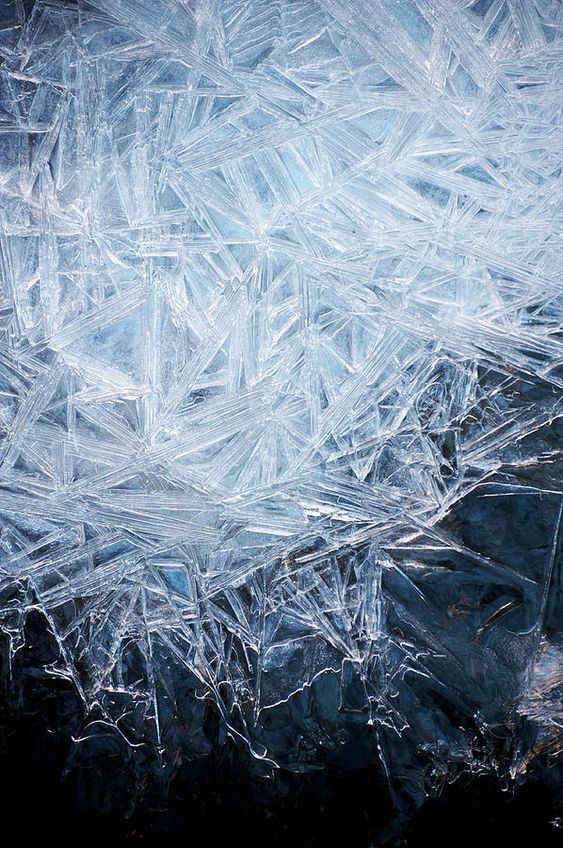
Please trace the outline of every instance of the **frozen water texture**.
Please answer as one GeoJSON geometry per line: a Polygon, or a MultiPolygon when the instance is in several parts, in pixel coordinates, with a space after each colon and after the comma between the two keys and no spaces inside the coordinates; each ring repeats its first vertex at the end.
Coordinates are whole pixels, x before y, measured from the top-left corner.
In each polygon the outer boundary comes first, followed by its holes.
{"type": "Polygon", "coordinates": [[[563,745],[562,666],[563,579],[561,562],[563,333],[560,240],[562,5],[554,0],[230,0],[15,0],[2,3],[0,39],[0,397],[1,623],[16,654],[30,610],[40,611],[57,641],[59,656],[48,672],[71,679],[85,706],[84,738],[112,724],[132,744],[154,745],[167,764],[179,738],[189,754],[204,753],[228,732],[255,758],[256,768],[315,769],[341,747],[360,739],[361,759],[379,761],[394,790],[416,798],[464,770],[523,775],[536,753],[555,756],[563,745]],[[204,717],[210,700],[221,718],[212,740],[204,717]]]}

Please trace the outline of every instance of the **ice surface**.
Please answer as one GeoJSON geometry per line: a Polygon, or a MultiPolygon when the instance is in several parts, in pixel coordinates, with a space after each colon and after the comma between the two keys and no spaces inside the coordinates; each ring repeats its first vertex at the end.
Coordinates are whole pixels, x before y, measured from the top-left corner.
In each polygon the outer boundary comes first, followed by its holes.
{"type": "Polygon", "coordinates": [[[212,700],[227,732],[254,756],[257,768],[313,769],[349,740],[361,737],[362,758],[380,762],[395,790],[416,798],[465,770],[523,775],[536,753],[556,755],[563,745],[562,662],[563,581],[561,559],[563,334],[560,241],[562,5],[552,0],[81,0],[3,4],[0,23],[0,397],[1,623],[16,653],[31,610],[42,613],[58,643],[59,657],[49,673],[71,678],[85,705],[84,738],[111,724],[133,744],[155,744],[167,765],[179,738],[192,755],[209,750],[204,704],[212,700]]]}

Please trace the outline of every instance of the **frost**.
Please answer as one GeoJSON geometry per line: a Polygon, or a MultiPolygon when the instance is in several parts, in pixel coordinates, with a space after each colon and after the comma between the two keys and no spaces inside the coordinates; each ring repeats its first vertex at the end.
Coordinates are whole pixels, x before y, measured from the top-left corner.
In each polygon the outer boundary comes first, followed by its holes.
{"type": "Polygon", "coordinates": [[[313,768],[362,729],[366,760],[380,760],[391,784],[416,798],[465,769],[521,774],[536,752],[556,754],[563,744],[561,715],[563,342],[560,225],[561,4],[547,0],[201,0],[37,0],[27,17],[20,2],[2,12],[0,35],[0,427],[0,619],[16,653],[29,611],[40,610],[57,640],[59,659],[49,670],[72,680],[85,705],[85,736],[99,723],[114,725],[133,744],[154,743],[165,758],[184,726],[192,755],[210,749],[202,705],[213,701],[223,728],[254,755],[257,767],[313,768]],[[508,740],[501,753],[491,740],[496,733],[508,740]]]}

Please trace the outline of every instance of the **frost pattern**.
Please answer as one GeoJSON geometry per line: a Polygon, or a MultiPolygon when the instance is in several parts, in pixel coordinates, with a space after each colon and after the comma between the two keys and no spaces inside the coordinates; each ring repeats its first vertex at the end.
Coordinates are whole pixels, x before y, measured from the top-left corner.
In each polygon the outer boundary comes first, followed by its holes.
{"type": "Polygon", "coordinates": [[[4,3],[0,34],[0,177],[1,623],[17,652],[28,612],[39,609],[56,638],[60,654],[50,673],[71,678],[85,705],[85,736],[112,724],[132,743],[154,743],[164,757],[181,738],[191,754],[202,753],[228,732],[254,755],[257,767],[314,768],[350,739],[361,738],[364,758],[380,761],[392,786],[414,797],[465,769],[523,774],[536,753],[556,754],[562,745],[561,438],[563,434],[560,227],[561,4],[552,0],[270,0],[38,0],[27,15],[23,3],[4,3]],[[205,705],[212,700],[222,720],[213,741],[206,729],[205,705]]]}

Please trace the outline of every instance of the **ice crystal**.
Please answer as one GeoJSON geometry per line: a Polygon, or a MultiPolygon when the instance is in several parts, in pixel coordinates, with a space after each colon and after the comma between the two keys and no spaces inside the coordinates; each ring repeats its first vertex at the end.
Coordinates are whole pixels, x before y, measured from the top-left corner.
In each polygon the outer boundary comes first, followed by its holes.
{"type": "Polygon", "coordinates": [[[391,782],[414,796],[465,768],[523,773],[535,752],[557,752],[562,743],[561,661],[562,369],[560,222],[561,3],[548,0],[50,0],[16,2],[3,5],[0,35],[0,398],[1,622],[17,652],[29,610],[41,612],[57,640],[59,657],[49,672],[72,679],[86,710],[85,735],[111,723],[133,744],[152,742],[165,754],[182,737],[194,755],[210,748],[203,713],[212,700],[224,728],[265,767],[313,768],[352,737],[362,738],[362,757],[380,761],[391,782]],[[491,739],[505,735],[502,755],[491,739]]]}

